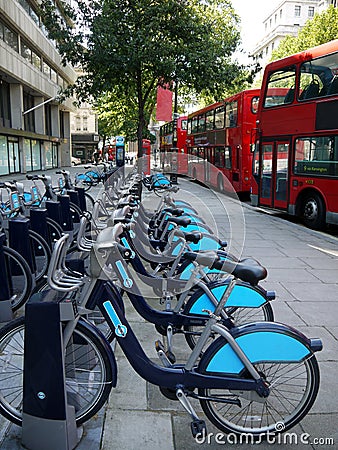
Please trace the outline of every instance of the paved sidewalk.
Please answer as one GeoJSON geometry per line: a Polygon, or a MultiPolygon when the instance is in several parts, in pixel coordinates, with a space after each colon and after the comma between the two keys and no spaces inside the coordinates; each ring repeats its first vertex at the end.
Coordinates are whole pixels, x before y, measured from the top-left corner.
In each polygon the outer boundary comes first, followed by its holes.
{"type": "MultiPolygon", "coordinates": [[[[321,386],[316,402],[308,415],[291,431],[296,433],[291,443],[276,442],[272,443],[266,442],[258,446],[264,450],[275,446],[292,449],[329,449],[338,448],[338,298],[338,239],[287,221],[277,216],[263,213],[245,204],[243,210],[245,221],[245,237],[243,256],[253,256],[268,268],[268,278],[261,283],[267,290],[276,290],[277,298],[272,303],[276,321],[282,322],[295,327],[309,337],[321,337],[324,347],[323,352],[317,353],[321,374],[321,386]]],[[[190,419],[177,402],[164,398],[157,387],[148,384],[135,373],[118,347],[115,352],[118,364],[118,385],[112,392],[105,410],[100,412],[96,417],[84,425],[82,438],[76,449],[111,450],[119,448],[125,450],[170,450],[217,449],[225,446],[224,438],[217,443],[214,436],[219,432],[207,421],[208,433],[214,433],[209,443],[199,444],[193,438],[190,431],[190,419]]],[[[179,180],[181,192],[176,197],[185,196],[191,203],[203,201],[205,207],[201,210],[206,217],[211,213],[215,220],[220,237],[229,239],[229,227],[219,202],[212,192],[187,180],[179,180]]],[[[127,317],[145,349],[148,356],[156,361],[154,343],[158,336],[153,326],[143,321],[126,301],[127,317]]],[[[0,417],[0,448],[5,450],[21,448],[21,430],[0,417]]],[[[175,335],[174,346],[178,358],[183,361],[189,351],[183,337],[175,335]]],[[[232,242],[235,253],[240,250],[241,232],[240,228],[232,242]]],[[[253,448],[246,444],[241,445],[234,442],[232,448],[253,448]]],[[[236,226],[240,227],[240,223],[236,217],[236,226]]],[[[228,440],[226,447],[232,445],[228,440]]],[[[193,404],[199,410],[198,403],[193,404]]]]}

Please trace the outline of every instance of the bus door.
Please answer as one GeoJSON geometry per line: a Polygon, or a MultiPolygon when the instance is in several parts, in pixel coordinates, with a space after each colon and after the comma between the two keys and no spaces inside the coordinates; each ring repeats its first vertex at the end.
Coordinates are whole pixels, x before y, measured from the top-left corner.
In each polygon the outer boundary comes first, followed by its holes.
{"type": "Polygon", "coordinates": [[[211,179],[210,178],[210,172],[212,157],[212,152],[214,150],[210,147],[209,147],[205,149],[206,154],[205,155],[205,162],[204,160],[205,168],[205,181],[208,183],[210,183],[211,179]]]}
{"type": "Polygon", "coordinates": [[[262,155],[260,179],[260,199],[259,203],[266,206],[287,209],[288,189],[288,169],[289,141],[284,141],[264,142],[262,145],[262,155]]]}

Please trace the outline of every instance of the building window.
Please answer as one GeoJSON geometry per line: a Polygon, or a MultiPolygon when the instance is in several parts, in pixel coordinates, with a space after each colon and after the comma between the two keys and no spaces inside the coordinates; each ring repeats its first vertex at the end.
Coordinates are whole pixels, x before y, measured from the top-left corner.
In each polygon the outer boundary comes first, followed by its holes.
{"type": "Polygon", "coordinates": [[[51,67],[51,80],[55,83],[57,83],[57,72],[53,69],[51,67]]]}
{"type": "Polygon", "coordinates": [[[75,121],[75,125],[76,131],[81,131],[81,120],[80,116],[76,116],[75,121]]]}
{"type": "Polygon", "coordinates": [[[85,116],[83,118],[83,131],[88,131],[88,118],[89,117],[85,116]]]}
{"type": "Polygon", "coordinates": [[[277,15],[276,13],[274,19],[276,24],[277,21],[277,15]]]}
{"type": "Polygon", "coordinates": [[[280,9],[279,14],[280,14],[280,18],[282,18],[282,9],[280,9]]]}
{"type": "Polygon", "coordinates": [[[6,25],[2,22],[0,20],[0,38],[8,45],[17,52],[19,51],[18,40],[18,35],[6,25]]]}
{"type": "Polygon", "coordinates": [[[5,175],[9,173],[8,160],[7,140],[8,139],[4,136],[0,136],[0,175],[5,175]]]}
{"type": "Polygon", "coordinates": [[[309,6],[308,11],[308,17],[313,17],[314,15],[314,8],[313,6],[309,6]]]}
{"type": "Polygon", "coordinates": [[[300,17],[301,15],[301,6],[297,5],[295,7],[295,17],[300,17]]]}
{"type": "Polygon", "coordinates": [[[41,71],[41,57],[38,55],[33,51],[32,51],[31,55],[32,59],[31,61],[34,66],[39,70],[41,71]]]}
{"type": "Polygon", "coordinates": [[[272,18],[270,18],[269,22],[270,28],[272,25],[272,18]]]}
{"type": "Polygon", "coordinates": [[[25,58],[27,61],[31,62],[31,55],[32,51],[31,50],[26,43],[22,40],[21,41],[21,56],[25,58]]]}
{"type": "Polygon", "coordinates": [[[26,168],[27,172],[35,170],[41,170],[41,154],[40,141],[32,139],[24,139],[24,151],[26,164],[26,168]]]}

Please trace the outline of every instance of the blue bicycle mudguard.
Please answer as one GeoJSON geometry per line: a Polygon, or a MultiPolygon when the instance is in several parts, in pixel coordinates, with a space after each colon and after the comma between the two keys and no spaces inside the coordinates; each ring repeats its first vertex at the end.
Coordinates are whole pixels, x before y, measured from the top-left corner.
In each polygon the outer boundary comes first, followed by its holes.
{"type": "MultiPolygon", "coordinates": [[[[198,224],[193,223],[186,226],[187,227],[182,227],[182,230],[185,232],[189,232],[196,231],[209,234],[212,233],[212,232],[209,227],[205,226],[202,224],[198,223],[198,224]]],[[[172,224],[170,224],[168,228],[168,231],[170,231],[176,227],[176,225],[172,224]]]]}
{"type": "MultiPolygon", "coordinates": [[[[258,308],[274,298],[274,293],[265,291],[264,289],[258,286],[254,287],[247,283],[243,282],[239,282],[235,286],[225,306],[226,307],[237,307],[258,308]]],[[[185,314],[202,315],[207,315],[208,313],[202,310],[208,310],[213,311],[215,310],[215,306],[205,293],[201,290],[199,290],[192,295],[187,304],[185,310],[185,314]]],[[[229,280],[219,280],[210,285],[211,291],[217,299],[221,299],[228,288],[229,280]]]]}
{"type": "Polygon", "coordinates": [[[91,182],[93,181],[91,177],[86,174],[78,174],[77,177],[78,180],[85,182],[91,182]]]}
{"type": "MultiPolygon", "coordinates": [[[[303,361],[313,353],[322,349],[322,344],[320,339],[309,339],[298,331],[286,325],[278,323],[259,322],[244,325],[237,327],[230,331],[237,342],[251,363],[271,362],[290,363],[295,363],[303,361]]],[[[202,356],[199,367],[204,373],[209,373],[240,374],[245,368],[243,364],[229,344],[223,337],[220,337],[210,345],[202,356]]]]}
{"type": "MultiPolygon", "coordinates": [[[[195,266],[194,267],[193,263],[189,262],[183,269],[179,274],[178,277],[181,280],[189,280],[192,270],[194,270],[195,266]]],[[[204,267],[203,270],[206,274],[220,274],[220,271],[215,269],[209,269],[208,267],[204,267]]],[[[218,250],[216,249],[211,249],[214,250],[218,250]]],[[[218,245],[218,249],[220,248],[218,245]]],[[[210,248],[207,250],[211,250],[210,248]]]]}
{"type": "MultiPolygon", "coordinates": [[[[221,248],[217,238],[213,238],[212,236],[204,236],[197,244],[189,243],[189,248],[190,246],[191,251],[210,250],[217,250],[221,248]]],[[[191,262],[188,267],[182,271],[180,275],[180,279],[185,280],[190,279],[191,271],[194,267],[191,262]]],[[[178,256],[182,247],[185,244],[178,238],[174,237],[173,242],[178,242],[181,244],[175,246],[171,252],[172,256],[178,256]]]]}
{"type": "Polygon", "coordinates": [[[90,178],[98,179],[99,178],[99,174],[96,172],[92,170],[90,171],[88,171],[84,174],[86,175],[90,178]]]}
{"type": "Polygon", "coordinates": [[[156,180],[152,182],[151,187],[156,188],[167,188],[171,186],[171,182],[167,179],[163,179],[165,178],[161,179],[156,179],[156,180]]]}

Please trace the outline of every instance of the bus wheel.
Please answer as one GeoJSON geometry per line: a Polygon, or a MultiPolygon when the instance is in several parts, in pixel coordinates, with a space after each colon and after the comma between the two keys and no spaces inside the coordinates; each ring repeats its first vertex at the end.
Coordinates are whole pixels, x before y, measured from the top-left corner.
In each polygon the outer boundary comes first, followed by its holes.
{"type": "Polygon", "coordinates": [[[224,187],[223,178],[222,176],[218,176],[217,183],[217,187],[218,191],[222,192],[224,191],[224,187]]]}
{"type": "Polygon", "coordinates": [[[324,203],[322,199],[319,195],[315,193],[311,193],[304,198],[302,206],[302,217],[304,224],[310,228],[318,230],[325,228],[325,207],[324,203]]]}

